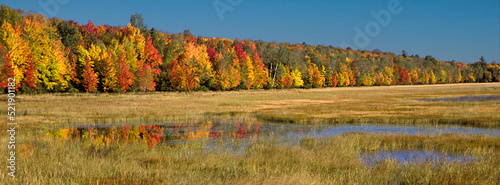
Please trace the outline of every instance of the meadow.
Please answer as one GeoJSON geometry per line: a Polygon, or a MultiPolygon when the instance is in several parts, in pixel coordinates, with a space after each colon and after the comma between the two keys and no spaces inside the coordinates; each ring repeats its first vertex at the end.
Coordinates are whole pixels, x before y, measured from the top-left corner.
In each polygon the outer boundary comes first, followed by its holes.
{"type": "MultiPolygon", "coordinates": [[[[455,125],[493,129],[500,127],[500,101],[436,102],[423,101],[419,99],[485,95],[500,95],[500,83],[479,83],[475,84],[462,84],[333,88],[277,90],[257,90],[222,92],[164,93],[160,92],[146,93],[98,93],[22,95],[16,96],[16,112],[18,124],[17,143],[17,176],[14,180],[7,175],[7,168],[1,168],[0,181],[10,184],[236,184],[381,184],[500,184],[500,140],[499,136],[452,134],[425,135],[348,133],[326,138],[305,137],[300,139],[298,145],[282,145],[280,135],[251,139],[246,146],[246,152],[237,155],[224,150],[205,153],[206,139],[189,140],[182,144],[151,147],[140,143],[89,151],[88,143],[67,139],[58,139],[46,134],[52,130],[80,125],[100,125],[104,124],[121,125],[140,123],[148,124],[173,122],[178,123],[210,120],[291,124],[338,125],[357,123],[431,126],[442,125],[455,125]],[[396,160],[386,159],[370,167],[359,160],[360,154],[388,150],[420,150],[448,154],[460,153],[478,159],[466,163],[442,161],[400,165],[396,160]]],[[[1,96],[0,119],[6,120],[7,96],[1,96]]],[[[0,132],[1,143],[8,143],[7,132],[0,132]]],[[[216,144],[222,146],[234,141],[219,140],[216,144]]],[[[1,147],[1,156],[7,156],[7,147],[1,147]]],[[[7,160],[2,160],[1,164],[7,167],[7,160]]],[[[5,123],[0,129],[9,129],[5,123]]]]}
{"type": "MultiPolygon", "coordinates": [[[[500,95],[500,83],[480,83],[478,84],[459,84],[404,86],[350,87],[339,88],[272,90],[218,91],[188,93],[180,92],[162,92],[114,94],[105,93],[91,94],[93,93],[24,95],[17,96],[17,109],[18,121],[24,129],[33,128],[38,129],[68,125],[103,124],[118,124],[154,122],[210,120],[215,119],[245,121],[257,121],[287,123],[309,124],[368,123],[418,124],[451,124],[481,127],[500,127],[500,105],[499,101],[471,102],[428,102],[415,100],[447,97],[485,95],[500,95]]],[[[7,120],[6,103],[0,105],[1,119],[7,120]]],[[[0,102],[6,102],[8,97],[2,96],[0,102]]]]}

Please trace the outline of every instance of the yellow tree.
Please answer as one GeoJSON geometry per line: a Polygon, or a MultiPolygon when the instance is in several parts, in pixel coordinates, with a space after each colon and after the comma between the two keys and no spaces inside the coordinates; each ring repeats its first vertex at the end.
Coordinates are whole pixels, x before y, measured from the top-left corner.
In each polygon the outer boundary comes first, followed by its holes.
{"type": "Polygon", "coordinates": [[[291,76],[293,80],[293,85],[296,87],[302,87],[304,83],[304,81],[302,79],[302,75],[300,71],[296,68],[291,72],[291,76]]]}
{"type": "Polygon", "coordinates": [[[411,76],[412,85],[413,84],[418,84],[419,82],[419,73],[421,73],[420,69],[413,69],[409,75],[410,76],[411,76]]]}
{"type": "MultiPolygon", "coordinates": [[[[336,75],[337,79],[338,83],[337,81],[339,87],[349,86],[351,83],[350,70],[348,67],[348,66],[341,62],[340,61],[337,65],[337,71],[336,75]]],[[[351,59],[347,58],[345,58],[349,60],[351,59]]]]}
{"type": "Polygon", "coordinates": [[[28,42],[31,49],[31,53],[35,62],[36,74],[37,78],[43,83],[48,90],[53,90],[57,85],[60,89],[64,89],[68,88],[68,81],[70,78],[67,61],[63,49],[64,47],[60,40],[52,40],[49,33],[55,33],[57,32],[56,28],[50,26],[47,20],[39,15],[30,15],[23,20],[24,30],[25,34],[29,35],[28,42]]]}
{"type": "Polygon", "coordinates": [[[430,77],[430,83],[432,84],[436,84],[437,83],[437,79],[433,71],[434,70],[430,70],[430,75],[429,73],[430,77]]]}
{"type": "Polygon", "coordinates": [[[140,29],[133,27],[130,23],[126,26],[128,27],[123,28],[122,33],[123,31],[123,35],[127,40],[132,42],[135,47],[136,53],[140,56],[145,56],[146,39],[144,37],[140,30],[140,29]]]}
{"type": "Polygon", "coordinates": [[[283,70],[279,79],[279,84],[280,84],[282,88],[289,88],[293,86],[293,79],[291,75],[288,67],[286,66],[280,65],[280,68],[283,69],[283,70]]]}
{"type": "Polygon", "coordinates": [[[111,52],[106,50],[102,50],[100,54],[100,60],[95,61],[95,69],[99,75],[100,80],[99,81],[102,85],[104,91],[115,91],[117,80],[115,65],[113,61],[115,60],[112,56],[111,52]]]}
{"type": "Polygon", "coordinates": [[[394,68],[386,66],[385,69],[384,74],[385,80],[384,78],[385,84],[383,85],[390,85],[395,84],[393,69],[394,68]]]}
{"type": "Polygon", "coordinates": [[[463,79],[460,68],[458,71],[458,74],[455,82],[458,83],[462,82],[462,77],[463,79]]]}
{"type": "MultiPolygon", "coordinates": [[[[251,47],[254,52],[252,60],[253,62],[255,79],[254,82],[254,88],[260,89],[261,88],[266,84],[268,83],[268,70],[263,63],[262,60],[258,54],[257,48],[256,48],[255,44],[251,44],[251,47]]],[[[303,85],[303,81],[302,83],[301,87],[303,85]]]]}
{"type": "Polygon", "coordinates": [[[376,80],[370,73],[369,74],[365,74],[362,81],[364,86],[371,86],[375,84],[376,80]]]}
{"type": "Polygon", "coordinates": [[[240,65],[240,61],[237,55],[236,54],[236,50],[235,52],[234,47],[230,47],[226,49],[226,53],[230,55],[232,59],[232,60],[228,67],[229,68],[228,71],[229,76],[230,88],[237,88],[241,81],[240,65]]]}
{"type": "Polygon", "coordinates": [[[322,87],[324,84],[325,78],[321,72],[317,67],[316,64],[309,62],[309,66],[308,70],[309,76],[309,83],[313,86],[318,87],[322,87]]]}
{"type": "Polygon", "coordinates": [[[180,56],[178,60],[174,60],[171,64],[173,72],[170,76],[173,78],[174,83],[174,87],[182,89],[189,91],[199,88],[201,83],[202,84],[206,85],[211,79],[213,75],[213,71],[212,64],[208,55],[206,46],[204,45],[199,46],[195,43],[189,40],[184,46],[184,52],[180,56]]]}
{"type": "MultiPolygon", "coordinates": [[[[428,70],[424,70],[424,71],[420,78],[420,83],[425,84],[429,84],[430,78],[430,74],[426,71],[428,70]]],[[[410,72],[408,76],[411,77],[411,73],[410,72]]]]}
{"type": "Polygon", "coordinates": [[[439,83],[446,83],[450,82],[446,80],[448,80],[448,74],[445,72],[447,71],[441,70],[440,71],[439,83]]]}
{"type": "Polygon", "coordinates": [[[213,80],[211,84],[212,88],[219,90],[227,90],[231,88],[230,76],[229,75],[226,70],[222,69],[224,68],[219,68],[214,75],[214,76],[213,80]]]}
{"type": "Polygon", "coordinates": [[[245,75],[244,76],[242,79],[244,79],[244,82],[243,82],[247,88],[247,89],[251,89],[254,85],[255,81],[255,72],[254,68],[253,63],[249,56],[247,55],[245,58],[244,62],[241,64],[245,64],[241,67],[241,73],[245,75]]]}
{"type": "MultiPolygon", "coordinates": [[[[206,84],[211,78],[213,74],[212,64],[208,55],[206,46],[204,45],[199,46],[193,42],[188,42],[184,47],[184,52],[181,58],[180,63],[188,66],[189,73],[192,74],[193,79],[194,83],[194,88],[198,88],[202,84],[206,84]]],[[[187,80],[190,81],[191,79],[187,80]]]]}
{"type": "Polygon", "coordinates": [[[30,57],[31,53],[29,46],[25,41],[22,35],[22,30],[19,25],[12,26],[10,23],[5,21],[0,28],[0,42],[7,52],[7,56],[10,60],[9,62],[13,69],[16,80],[16,87],[21,87],[21,82],[25,80],[24,75],[31,59],[30,57]]]}

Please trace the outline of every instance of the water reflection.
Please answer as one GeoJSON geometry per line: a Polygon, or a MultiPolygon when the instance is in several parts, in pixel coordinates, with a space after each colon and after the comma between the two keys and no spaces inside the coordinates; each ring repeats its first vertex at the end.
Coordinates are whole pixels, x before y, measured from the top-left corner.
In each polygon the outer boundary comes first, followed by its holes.
{"type": "MultiPolygon", "coordinates": [[[[500,129],[489,129],[473,128],[454,126],[406,126],[384,125],[375,126],[373,125],[352,125],[350,126],[338,126],[327,128],[314,132],[309,133],[310,136],[322,137],[323,136],[333,136],[351,132],[381,133],[382,134],[396,134],[419,135],[426,135],[449,134],[464,134],[468,135],[475,134],[482,134],[489,135],[500,136],[500,129]]],[[[293,133],[289,134],[293,136],[293,133]]]]}
{"type": "Polygon", "coordinates": [[[441,102],[439,101],[446,102],[464,102],[483,101],[499,101],[500,99],[500,95],[476,95],[472,96],[468,96],[450,97],[439,98],[427,99],[414,99],[416,100],[428,102],[441,102]]]}
{"type": "Polygon", "coordinates": [[[324,125],[322,126],[283,124],[268,124],[248,122],[225,123],[206,121],[208,122],[174,124],[140,125],[126,125],[118,126],[108,125],[82,126],[71,128],[64,128],[48,132],[48,135],[64,140],[74,139],[75,140],[84,140],[96,145],[103,145],[110,146],[127,144],[140,141],[146,143],[149,147],[154,147],[159,144],[174,144],[188,140],[199,139],[218,140],[216,139],[231,140],[254,139],[258,137],[272,135],[288,137],[288,143],[296,143],[300,139],[306,137],[330,137],[351,132],[358,132],[392,134],[423,135],[432,135],[449,133],[462,134],[482,134],[500,136],[500,129],[490,129],[470,128],[455,126],[441,126],[437,127],[380,125],[361,125],[339,126],[324,125]]]}
{"type": "Polygon", "coordinates": [[[381,151],[374,153],[361,154],[360,158],[363,163],[368,166],[373,166],[382,161],[388,159],[393,160],[403,165],[408,164],[434,163],[439,163],[443,162],[452,163],[456,162],[457,163],[464,163],[473,161],[477,160],[470,157],[465,156],[453,155],[449,155],[436,152],[429,151],[409,150],[398,150],[396,151],[381,151]]]}
{"type": "Polygon", "coordinates": [[[149,147],[154,147],[161,143],[174,143],[182,140],[205,139],[235,139],[256,138],[259,134],[262,123],[243,123],[225,124],[209,122],[202,122],[194,124],[172,124],[150,125],[135,125],[113,126],[83,126],[72,128],[64,128],[48,132],[48,135],[63,140],[67,140],[72,139],[78,141],[83,140],[95,145],[115,146],[137,142],[145,142],[149,147]]]}
{"type": "MultiPolygon", "coordinates": [[[[245,154],[251,142],[260,137],[266,136],[261,142],[270,142],[284,146],[301,146],[301,141],[305,138],[325,138],[352,132],[379,133],[387,134],[430,135],[450,133],[463,134],[482,134],[500,136],[500,129],[489,129],[469,128],[454,126],[430,127],[382,125],[364,125],[332,126],[325,125],[321,126],[284,124],[266,124],[258,122],[254,123],[250,122],[223,123],[207,121],[208,122],[173,124],[139,125],[128,125],[116,126],[108,125],[82,126],[71,128],[65,128],[49,131],[47,135],[63,140],[84,141],[85,149],[95,154],[108,154],[111,149],[134,143],[142,143],[151,148],[161,145],[172,145],[181,144],[193,140],[203,141],[203,150],[207,153],[230,153],[234,155],[245,154]],[[274,140],[266,139],[268,136],[278,136],[274,140]]],[[[471,162],[473,158],[461,156],[453,156],[427,151],[381,151],[376,153],[361,154],[360,158],[366,165],[371,166],[386,159],[392,159],[403,164],[410,163],[435,162],[471,162]]],[[[181,154],[187,156],[191,154],[181,154]]]]}

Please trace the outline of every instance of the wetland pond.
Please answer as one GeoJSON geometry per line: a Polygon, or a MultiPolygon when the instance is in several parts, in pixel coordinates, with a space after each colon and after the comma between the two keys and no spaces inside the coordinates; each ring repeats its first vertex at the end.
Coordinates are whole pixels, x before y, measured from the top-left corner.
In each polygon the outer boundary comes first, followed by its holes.
{"type": "MultiPolygon", "coordinates": [[[[63,128],[50,131],[49,135],[62,140],[70,140],[87,141],[96,145],[107,147],[115,147],[129,144],[134,142],[141,141],[151,147],[156,147],[160,145],[176,145],[188,142],[192,140],[204,140],[204,149],[207,153],[216,152],[229,152],[235,155],[245,154],[247,148],[252,141],[270,138],[278,139],[278,144],[289,146],[300,146],[301,141],[306,138],[327,138],[353,132],[389,134],[424,135],[451,134],[463,134],[467,135],[482,134],[500,137],[500,129],[487,129],[452,126],[403,126],[370,124],[338,125],[324,125],[318,126],[306,125],[260,123],[225,123],[208,121],[196,123],[139,125],[99,125],[79,126],[71,128],[63,128]]],[[[397,150],[393,151],[379,151],[360,154],[359,158],[365,165],[370,166],[386,159],[394,160],[402,164],[412,163],[435,162],[468,162],[478,160],[462,154],[449,155],[425,150],[397,150]]]]}
{"type": "Polygon", "coordinates": [[[441,98],[425,99],[414,99],[417,100],[427,102],[465,102],[484,101],[500,101],[500,95],[477,95],[473,96],[466,96],[446,97],[441,98]]]}

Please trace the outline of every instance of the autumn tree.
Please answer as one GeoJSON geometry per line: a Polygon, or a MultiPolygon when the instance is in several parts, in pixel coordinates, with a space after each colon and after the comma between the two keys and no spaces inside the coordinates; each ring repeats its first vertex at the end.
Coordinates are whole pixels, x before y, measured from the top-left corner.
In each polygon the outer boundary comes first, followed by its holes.
{"type": "Polygon", "coordinates": [[[23,19],[24,30],[24,34],[29,35],[27,42],[28,42],[31,49],[32,60],[35,61],[36,75],[46,90],[63,90],[68,88],[68,81],[70,78],[67,59],[64,52],[64,46],[60,40],[53,40],[48,33],[57,33],[56,28],[49,25],[47,21],[43,17],[40,18],[41,15],[33,15],[23,19]]]}
{"type": "Polygon", "coordinates": [[[293,86],[293,78],[288,67],[281,65],[279,66],[279,70],[281,70],[282,71],[280,76],[279,79],[279,84],[281,87],[282,88],[289,88],[293,86]]]}
{"type": "Polygon", "coordinates": [[[7,79],[11,78],[15,78],[14,68],[13,68],[9,58],[5,50],[0,43],[0,86],[2,89],[3,90],[7,88],[8,86],[9,80],[7,79]]]}
{"type": "Polygon", "coordinates": [[[120,54],[119,59],[119,64],[117,72],[118,74],[118,79],[117,83],[119,86],[122,92],[125,92],[133,85],[135,76],[130,72],[129,67],[125,58],[123,54],[120,54]]]}
{"type": "Polygon", "coordinates": [[[8,58],[9,68],[13,69],[14,76],[16,79],[16,87],[21,87],[21,82],[25,81],[25,73],[29,63],[31,62],[31,50],[28,44],[25,40],[20,25],[16,25],[12,26],[7,20],[2,20],[4,21],[0,28],[0,43],[1,47],[5,50],[5,57],[8,58]]]}
{"type": "Polygon", "coordinates": [[[304,81],[303,81],[301,72],[296,68],[290,73],[290,74],[293,81],[293,86],[296,87],[302,87],[304,85],[304,81]]]}
{"type": "Polygon", "coordinates": [[[0,10],[0,27],[6,22],[14,26],[19,25],[21,25],[21,22],[22,18],[18,11],[13,10],[9,7],[3,4],[2,3],[0,10]]]}
{"type": "Polygon", "coordinates": [[[321,71],[317,68],[316,64],[310,62],[308,70],[309,76],[309,83],[314,87],[321,87],[324,85],[324,81],[325,79],[321,71]]]}
{"type": "MultiPolygon", "coordinates": [[[[264,87],[262,86],[268,84],[268,70],[265,66],[260,56],[259,55],[255,44],[251,44],[251,48],[254,52],[252,56],[253,66],[254,70],[253,74],[254,74],[253,88],[259,89],[264,87]]],[[[297,88],[298,87],[303,85],[303,82],[297,79],[296,83],[297,88]]],[[[299,76],[302,78],[300,72],[296,73],[294,73],[296,78],[299,76]]]]}
{"type": "Polygon", "coordinates": [[[85,63],[85,66],[83,74],[82,73],[83,79],[82,84],[85,89],[86,92],[93,92],[97,91],[97,76],[94,72],[92,68],[92,63],[91,65],[90,59],[87,59],[85,63]]]}

